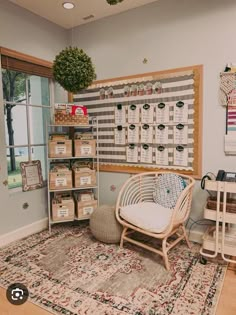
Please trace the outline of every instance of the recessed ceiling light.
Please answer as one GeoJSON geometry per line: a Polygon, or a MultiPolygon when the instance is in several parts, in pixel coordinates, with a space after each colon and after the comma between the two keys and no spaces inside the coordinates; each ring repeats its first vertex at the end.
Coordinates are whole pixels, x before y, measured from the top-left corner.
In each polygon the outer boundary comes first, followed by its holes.
{"type": "Polygon", "coordinates": [[[73,9],[75,7],[74,3],[70,2],[65,2],[62,4],[63,8],[70,10],[68,9],[73,9]]]}

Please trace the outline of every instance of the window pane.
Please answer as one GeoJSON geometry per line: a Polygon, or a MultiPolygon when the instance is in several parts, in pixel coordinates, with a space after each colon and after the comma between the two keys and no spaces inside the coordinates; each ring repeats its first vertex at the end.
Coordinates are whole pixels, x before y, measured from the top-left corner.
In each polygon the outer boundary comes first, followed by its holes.
{"type": "Polygon", "coordinates": [[[8,171],[8,188],[10,189],[20,187],[22,186],[22,179],[20,169],[20,162],[27,161],[28,161],[28,148],[26,147],[17,147],[19,148],[15,148],[7,149],[7,153],[8,171]]]}
{"type": "Polygon", "coordinates": [[[45,108],[33,107],[29,106],[30,129],[31,144],[42,144],[46,143],[45,133],[46,131],[45,125],[46,127],[46,122],[50,122],[50,108],[45,108]]]}
{"type": "Polygon", "coordinates": [[[49,83],[49,79],[47,78],[36,76],[29,76],[28,79],[29,102],[30,104],[37,105],[46,105],[50,106],[50,102],[49,83]]]}
{"type": "Polygon", "coordinates": [[[14,106],[10,105],[6,105],[5,108],[5,124],[6,144],[9,145],[24,145],[28,143],[27,132],[26,108],[25,106],[20,106],[18,105],[14,106]]]}
{"type": "Polygon", "coordinates": [[[3,93],[3,97],[6,101],[17,102],[25,102],[26,100],[26,74],[24,74],[20,72],[4,69],[2,69],[2,73],[3,93]]]}
{"type": "Polygon", "coordinates": [[[46,162],[45,158],[46,154],[46,150],[45,146],[35,146],[37,147],[32,147],[31,150],[32,156],[32,160],[40,160],[41,162],[42,171],[43,179],[45,180],[47,179],[46,172],[46,162]]]}
{"type": "Polygon", "coordinates": [[[63,103],[68,102],[68,92],[62,88],[59,84],[60,83],[55,82],[54,85],[54,102],[57,103],[63,103]]]}

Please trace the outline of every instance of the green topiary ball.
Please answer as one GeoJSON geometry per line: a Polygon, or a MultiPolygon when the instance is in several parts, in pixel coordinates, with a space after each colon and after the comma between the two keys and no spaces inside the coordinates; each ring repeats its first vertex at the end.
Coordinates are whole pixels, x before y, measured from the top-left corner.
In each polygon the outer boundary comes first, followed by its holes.
{"type": "Polygon", "coordinates": [[[76,47],[67,47],[58,54],[55,59],[53,63],[53,75],[55,80],[67,91],[75,93],[81,90],[86,88],[96,79],[96,75],[94,66],[91,59],[83,50],[76,47]]]}
{"type": "Polygon", "coordinates": [[[106,0],[108,4],[113,5],[115,5],[123,1],[124,0],[106,0]]]}

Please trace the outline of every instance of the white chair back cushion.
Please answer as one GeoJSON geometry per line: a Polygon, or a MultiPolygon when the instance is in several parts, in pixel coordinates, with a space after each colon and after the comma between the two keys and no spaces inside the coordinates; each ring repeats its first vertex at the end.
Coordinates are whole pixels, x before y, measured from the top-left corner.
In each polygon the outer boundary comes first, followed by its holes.
{"type": "Polygon", "coordinates": [[[166,174],[159,175],[156,180],[154,189],[153,198],[154,202],[166,208],[174,208],[180,194],[186,186],[186,184],[184,180],[179,176],[175,174],[170,173],[166,173],[166,174]]]}
{"type": "Polygon", "coordinates": [[[160,233],[166,230],[169,225],[170,221],[171,221],[172,209],[166,208],[153,202],[142,202],[144,203],[139,203],[122,207],[121,206],[120,212],[120,216],[125,220],[133,225],[145,230],[156,233],[160,233]]]}

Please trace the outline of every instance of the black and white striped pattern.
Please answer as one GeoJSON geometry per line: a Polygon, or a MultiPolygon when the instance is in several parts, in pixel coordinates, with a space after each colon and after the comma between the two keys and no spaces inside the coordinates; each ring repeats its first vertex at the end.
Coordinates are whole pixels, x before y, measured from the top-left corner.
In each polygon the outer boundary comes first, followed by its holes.
{"type": "MultiPolygon", "coordinates": [[[[144,85],[149,82],[154,83],[158,81],[162,83],[162,92],[158,94],[124,97],[123,92],[124,86],[128,84],[125,80],[123,85],[115,82],[103,87],[107,90],[111,86],[113,87],[114,97],[112,98],[100,99],[100,87],[90,88],[74,96],[73,102],[86,106],[90,117],[96,116],[98,121],[99,145],[99,158],[101,164],[114,164],[129,166],[136,165],[141,166],[140,163],[135,164],[126,162],[126,145],[118,145],[114,143],[114,130],[115,126],[114,111],[116,105],[121,104],[126,107],[126,116],[127,118],[128,106],[132,104],[141,105],[147,103],[152,106],[162,102],[169,105],[170,113],[169,134],[168,138],[170,141],[168,145],[169,150],[169,165],[161,168],[174,169],[193,170],[194,147],[193,143],[194,127],[194,76],[193,71],[188,71],[188,73],[177,76],[171,74],[166,78],[145,81],[141,81],[144,85]],[[176,145],[173,144],[173,130],[174,126],[173,119],[174,106],[178,101],[182,101],[188,105],[188,144],[183,146],[188,148],[188,166],[184,167],[173,165],[173,152],[176,145]]],[[[153,165],[143,165],[146,167],[155,168],[159,166],[155,164],[155,150],[157,143],[150,144],[153,149],[153,165]]],[[[154,108],[154,121],[153,126],[156,126],[155,115],[156,112],[154,108]]],[[[140,147],[138,153],[140,159],[140,147]]],[[[128,123],[123,127],[127,128],[128,123]]],[[[129,87],[132,84],[128,83],[129,87]]]]}

